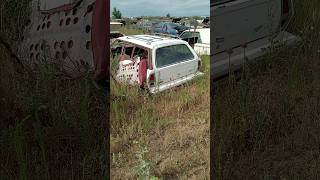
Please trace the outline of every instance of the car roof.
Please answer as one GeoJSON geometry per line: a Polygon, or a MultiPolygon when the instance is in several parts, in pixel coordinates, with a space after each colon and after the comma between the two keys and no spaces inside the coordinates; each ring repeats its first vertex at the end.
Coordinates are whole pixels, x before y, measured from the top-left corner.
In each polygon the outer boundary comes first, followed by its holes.
{"type": "Polygon", "coordinates": [[[123,25],[123,23],[119,22],[110,22],[110,25],[123,25]]]}
{"type": "Polygon", "coordinates": [[[158,36],[150,35],[133,35],[131,36],[125,36],[117,38],[118,39],[122,41],[123,41],[135,44],[152,49],[157,46],[164,44],[171,44],[169,43],[176,44],[186,44],[186,42],[182,40],[170,38],[158,36]]]}

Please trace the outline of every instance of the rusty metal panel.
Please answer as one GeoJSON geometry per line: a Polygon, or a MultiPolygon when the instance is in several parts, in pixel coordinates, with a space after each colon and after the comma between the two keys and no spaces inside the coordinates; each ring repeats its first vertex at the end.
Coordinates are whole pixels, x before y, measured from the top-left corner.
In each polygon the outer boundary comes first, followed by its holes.
{"type": "Polygon", "coordinates": [[[103,51],[107,52],[106,48],[107,44],[107,13],[107,0],[60,0],[56,1],[44,0],[33,0],[31,4],[32,12],[30,18],[30,25],[25,29],[24,38],[20,48],[20,53],[21,59],[24,59],[26,63],[33,65],[43,61],[50,62],[58,65],[63,72],[74,75],[86,66],[88,66],[95,69],[97,77],[101,73],[106,73],[107,55],[102,52],[103,51]],[[98,36],[106,37],[103,41],[91,38],[98,36]],[[96,43],[94,47],[92,45],[92,40],[96,43]],[[98,3],[101,7],[94,7],[98,3]],[[105,7],[104,12],[100,9],[105,7]],[[99,25],[99,23],[103,23],[105,25],[99,25]],[[94,53],[96,53],[95,58],[94,57],[94,53]]]}

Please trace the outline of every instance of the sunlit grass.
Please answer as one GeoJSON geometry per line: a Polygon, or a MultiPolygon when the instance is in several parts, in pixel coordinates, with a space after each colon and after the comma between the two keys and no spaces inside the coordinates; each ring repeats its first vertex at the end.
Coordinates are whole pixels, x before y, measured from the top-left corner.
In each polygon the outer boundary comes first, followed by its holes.
{"type": "MultiPolygon", "coordinates": [[[[121,169],[131,169],[140,163],[134,154],[140,151],[139,147],[134,144],[135,141],[145,144],[150,149],[146,155],[153,165],[166,157],[167,153],[159,154],[156,157],[157,146],[163,146],[159,142],[155,144],[149,142],[152,134],[162,132],[161,137],[156,138],[161,142],[163,138],[168,138],[175,135],[170,131],[171,127],[178,121],[185,118],[185,126],[190,127],[194,123],[209,123],[209,61],[209,56],[201,56],[203,64],[201,69],[206,75],[197,78],[181,86],[159,93],[151,95],[138,87],[119,84],[112,79],[111,86],[111,150],[112,156],[116,158],[118,153],[123,153],[128,155],[122,157],[126,161],[118,159],[112,166],[112,177],[116,179],[135,177],[138,175],[132,169],[123,174],[121,169]],[[197,121],[193,120],[193,115],[198,116],[202,120],[197,121]]],[[[164,168],[159,165],[152,166],[153,169],[150,170],[151,175],[162,178],[167,176],[165,172],[170,170],[170,168],[174,168],[174,173],[182,175],[191,168],[199,168],[199,165],[195,163],[189,167],[180,167],[179,164],[171,164],[168,168],[164,168]]],[[[200,146],[203,151],[208,150],[208,145],[202,142],[196,143],[196,140],[187,140],[200,146]]],[[[195,157],[200,161],[204,161],[205,156],[195,157]]],[[[209,167],[208,161],[203,166],[207,171],[209,167]]],[[[203,138],[199,137],[199,142],[204,138],[209,138],[209,132],[203,138]]],[[[208,177],[208,172],[198,177],[208,177]]],[[[180,141],[175,143],[182,145],[184,142],[180,141]]],[[[203,132],[203,128],[194,131],[203,132]]],[[[169,148],[168,153],[174,153],[169,148]]],[[[177,157],[172,160],[173,163],[175,159],[180,159],[177,157]]],[[[188,151],[192,151],[190,148],[188,151]]]]}

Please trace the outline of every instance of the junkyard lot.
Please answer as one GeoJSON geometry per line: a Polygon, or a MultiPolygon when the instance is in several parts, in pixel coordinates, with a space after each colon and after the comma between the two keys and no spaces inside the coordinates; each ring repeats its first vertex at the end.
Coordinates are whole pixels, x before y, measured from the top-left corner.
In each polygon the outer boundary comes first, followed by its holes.
{"type": "MultiPolygon", "coordinates": [[[[209,176],[209,76],[209,56],[202,56],[204,75],[182,86],[157,94],[151,96],[147,94],[135,87],[120,86],[113,81],[111,84],[111,131],[111,150],[112,168],[111,170],[113,179],[137,178],[137,168],[140,164],[139,160],[137,156],[141,150],[143,146],[147,147],[146,160],[151,160],[151,175],[163,178],[175,178],[186,179],[192,177],[199,179],[207,179],[209,176]]],[[[119,31],[123,31],[126,35],[135,34],[143,34],[140,30],[123,28],[119,31]]]]}

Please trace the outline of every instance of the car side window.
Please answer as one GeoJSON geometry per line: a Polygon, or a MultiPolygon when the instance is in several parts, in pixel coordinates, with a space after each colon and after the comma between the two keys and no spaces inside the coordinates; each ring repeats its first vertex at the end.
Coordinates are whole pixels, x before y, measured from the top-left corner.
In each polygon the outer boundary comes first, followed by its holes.
{"type": "Polygon", "coordinates": [[[133,46],[126,46],[124,50],[124,54],[130,57],[131,57],[132,52],[133,50],[133,46]]]}
{"type": "Polygon", "coordinates": [[[173,64],[179,63],[180,62],[189,60],[194,59],[194,55],[193,54],[188,47],[184,44],[179,44],[177,45],[173,45],[160,48],[159,47],[156,51],[156,67],[160,68],[163,67],[173,64]]]}
{"type": "Polygon", "coordinates": [[[133,55],[133,57],[136,57],[137,56],[141,58],[143,54],[144,51],[147,51],[139,47],[135,47],[133,55]]]}

